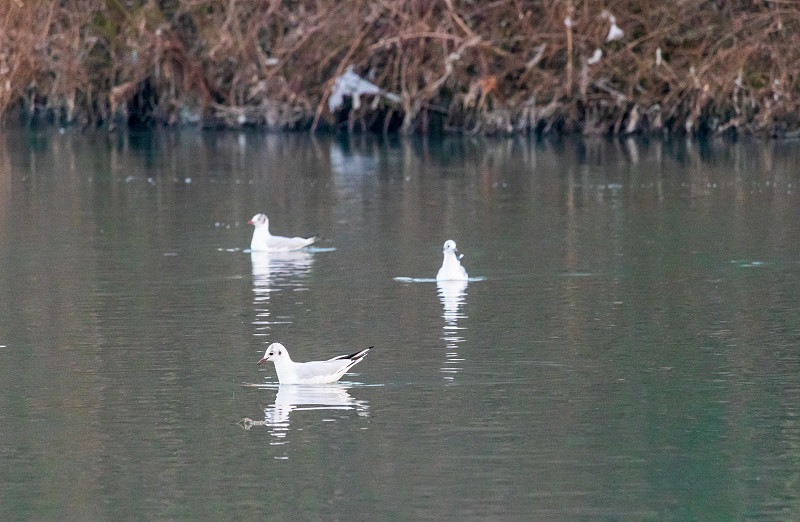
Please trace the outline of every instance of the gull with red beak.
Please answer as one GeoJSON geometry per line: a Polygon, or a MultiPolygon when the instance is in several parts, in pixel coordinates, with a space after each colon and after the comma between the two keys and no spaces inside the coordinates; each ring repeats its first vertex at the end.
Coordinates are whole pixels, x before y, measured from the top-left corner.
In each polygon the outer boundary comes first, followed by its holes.
{"type": "Polygon", "coordinates": [[[302,363],[295,362],[291,359],[287,350],[281,343],[271,343],[267,349],[264,355],[257,363],[259,365],[270,360],[274,363],[278,379],[280,384],[322,384],[336,382],[351,368],[365,357],[372,347],[360,351],[349,355],[344,355],[323,361],[314,361],[302,363]]]}

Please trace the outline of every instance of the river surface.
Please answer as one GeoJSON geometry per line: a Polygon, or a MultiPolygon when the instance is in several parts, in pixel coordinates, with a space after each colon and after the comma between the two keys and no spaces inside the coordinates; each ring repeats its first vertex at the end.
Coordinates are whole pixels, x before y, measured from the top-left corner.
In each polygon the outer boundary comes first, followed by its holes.
{"type": "Polygon", "coordinates": [[[0,520],[800,520],[800,144],[796,142],[647,140],[618,141],[320,138],[195,130],[113,135],[6,128],[0,134],[0,520]],[[374,346],[366,359],[333,386],[279,386],[273,364],[255,365],[269,343],[281,341],[297,361],[324,359],[374,346]],[[250,254],[250,218],[260,211],[268,214],[273,234],[321,236],[311,251],[281,255],[250,254]],[[471,280],[465,284],[435,284],[445,239],[456,240],[471,280]]]}

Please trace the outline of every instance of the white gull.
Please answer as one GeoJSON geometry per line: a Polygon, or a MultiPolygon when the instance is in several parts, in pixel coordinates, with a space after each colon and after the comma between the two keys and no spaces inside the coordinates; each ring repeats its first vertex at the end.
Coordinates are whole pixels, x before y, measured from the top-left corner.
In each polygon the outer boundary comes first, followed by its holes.
{"type": "Polygon", "coordinates": [[[252,251],[289,251],[298,250],[311,244],[318,238],[316,236],[308,238],[276,236],[272,235],[269,230],[269,221],[267,216],[262,213],[257,213],[248,223],[255,226],[250,247],[252,251]]]}
{"type": "Polygon", "coordinates": [[[463,281],[468,280],[468,275],[465,269],[460,263],[461,256],[456,256],[457,250],[456,243],[452,240],[446,240],[443,246],[443,263],[436,276],[436,281],[463,281]]]}
{"type": "Polygon", "coordinates": [[[372,347],[360,351],[350,355],[344,355],[323,361],[315,361],[300,363],[292,361],[286,348],[280,343],[272,343],[267,349],[264,355],[257,363],[259,365],[267,361],[273,361],[280,384],[322,384],[336,382],[352,367],[363,359],[372,347]]]}

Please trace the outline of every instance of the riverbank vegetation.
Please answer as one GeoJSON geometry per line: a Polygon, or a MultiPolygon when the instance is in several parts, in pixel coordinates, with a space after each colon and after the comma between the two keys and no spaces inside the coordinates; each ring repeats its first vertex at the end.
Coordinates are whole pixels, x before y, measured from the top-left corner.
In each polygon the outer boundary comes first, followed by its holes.
{"type": "Polygon", "coordinates": [[[19,115],[77,125],[197,124],[228,127],[253,126],[275,129],[312,129],[476,133],[555,132],[595,134],[620,134],[659,131],[698,133],[750,133],[792,137],[800,131],[800,4],[779,0],[757,1],[733,0],[656,2],[648,0],[484,0],[4,0],[0,5],[0,114],[6,119],[19,115]],[[379,94],[345,88],[341,79],[348,70],[379,89],[379,94]],[[344,103],[328,104],[336,87],[344,103]]]}

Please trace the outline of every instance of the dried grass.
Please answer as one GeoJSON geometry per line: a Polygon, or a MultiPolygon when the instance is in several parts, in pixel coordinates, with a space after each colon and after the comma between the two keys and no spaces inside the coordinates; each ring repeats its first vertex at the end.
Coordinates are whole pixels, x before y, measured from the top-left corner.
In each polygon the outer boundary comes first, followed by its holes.
{"type": "Polygon", "coordinates": [[[21,111],[86,125],[117,122],[172,123],[195,122],[226,126],[249,125],[294,129],[340,126],[425,133],[434,130],[469,133],[572,132],[620,134],[656,130],[722,133],[735,131],[787,135],[800,130],[800,5],[788,1],[656,2],[641,0],[460,1],[450,0],[6,0],[0,3],[0,115],[21,111]],[[330,115],[326,103],[333,82],[349,65],[386,91],[401,95],[399,105],[382,99],[330,115]],[[624,31],[623,38],[606,43],[611,13],[624,31]],[[595,62],[596,48],[603,55],[595,62]]]}

